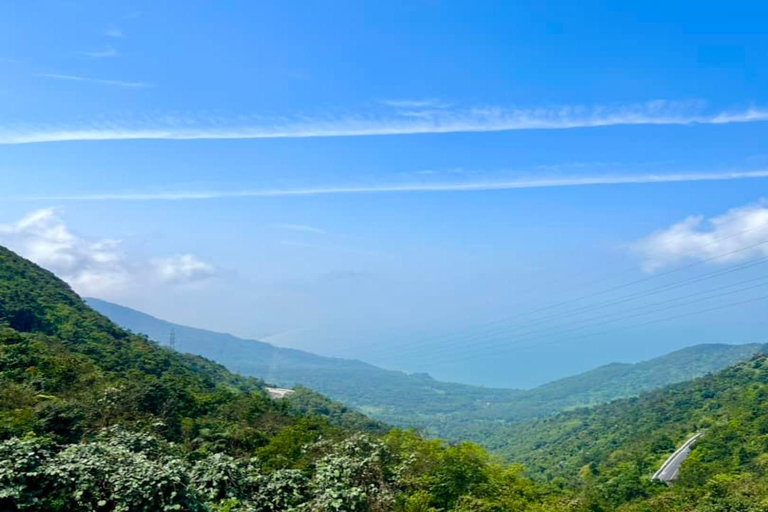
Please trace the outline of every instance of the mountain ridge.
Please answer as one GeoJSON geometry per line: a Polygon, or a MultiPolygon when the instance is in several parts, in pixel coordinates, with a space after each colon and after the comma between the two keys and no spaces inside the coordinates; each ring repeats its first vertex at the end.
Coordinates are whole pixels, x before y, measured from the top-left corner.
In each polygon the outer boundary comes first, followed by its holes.
{"type": "Polygon", "coordinates": [[[531,511],[552,510],[564,501],[521,475],[520,470],[494,462],[481,447],[423,439],[417,433],[393,430],[303,387],[286,399],[269,398],[264,381],[234,374],[219,364],[198,355],[181,353],[129,332],[88,306],[67,284],[52,273],[0,246],[0,511],[59,512],[79,511],[122,512],[186,511],[191,512],[302,512],[466,511],[463,503],[483,503],[485,509],[531,511]]]}
{"type": "Polygon", "coordinates": [[[500,422],[513,422],[542,417],[573,408],[604,403],[703,375],[747,358],[764,349],[760,344],[735,345],[719,344],[694,345],[648,360],[636,363],[611,363],[528,390],[492,388],[439,381],[425,374],[414,374],[384,369],[362,361],[322,356],[299,350],[279,347],[258,340],[245,340],[232,335],[194,328],[166,321],[136,310],[98,299],[86,298],[90,305],[121,325],[158,341],[167,340],[172,329],[182,349],[200,354],[223,363],[234,371],[258,377],[282,387],[301,385],[308,386],[380,420],[394,425],[421,428],[432,434],[453,439],[470,439],[482,443],[490,430],[500,422]]]}
{"type": "MultiPolygon", "coordinates": [[[[121,328],[89,307],[61,280],[0,246],[0,509],[60,512],[72,510],[137,511],[169,510],[250,512],[266,511],[451,512],[518,510],[524,512],[761,511],[768,500],[768,355],[758,355],[713,374],[591,408],[584,407],[539,420],[493,426],[501,452],[517,463],[506,466],[474,444],[425,439],[414,432],[383,428],[307,389],[299,387],[300,404],[268,398],[263,380],[232,374],[221,365],[197,355],[179,353],[121,328]],[[679,479],[670,487],[649,478],[676,446],[693,432],[706,432],[681,467],[679,479]]],[[[710,345],[667,357],[675,363],[704,350],[717,359],[728,346],[710,345]]],[[[610,365],[602,371],[622,369],[624,365],[610,365]]]]}

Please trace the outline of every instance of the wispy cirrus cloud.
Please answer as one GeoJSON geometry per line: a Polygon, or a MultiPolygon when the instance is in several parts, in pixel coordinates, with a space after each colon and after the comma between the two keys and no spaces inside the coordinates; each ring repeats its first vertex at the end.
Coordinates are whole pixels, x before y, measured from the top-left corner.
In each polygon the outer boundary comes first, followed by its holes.
{"type": "Polygon", "coordinates": [[[153,86],[148,83],[106,79],[100,79],[73,75],[49,73],[39,73],[35,75],[44,78],[59,80],[83,82],[113,86],[124,88],[145,88],[153,86]]]}
{"type": "Polygon", "coordinates": [[[159,201],[208,200],[232,198],[248,198],[363,194],[437,192],[460,192],[546,188],[647,184],[708,181],[719,181],[768,178],[768,170],[740,171],[719,172],[583,176],[477,181],[356,185],[346,186],[323,186],[300,188],[249,189],[224,191],[219,190],[203,191],[136,192],[124,193],[99,193],[49,196],[27,196],[1,197],[6,200],[45,201],[159,201]]]}
{"type": "Polygon", "coordinates": [[[725,264],[748,260],[758,257],[768,256],[768,244],[764,243],[768,238],[768,201],[764,200],[756,204],[748,205],[732,209],[723,214],[708,219],[702,216],[691,216],[669,227],[656,232],[632,244],[631,250],[641,257],[644,270],[651,272],[688,260],[710,261],[714,264],[725,264]]]}
{"type": "Polygon", "coordinates": [[[280,229],[318,234],[325,234],[328,232],[323,229],[307,225],[297,224],[283,223],[278,224],[274,224],[273,226],[280,229]]]}
{"type": "MultiPolygon", "coordinates": [[[[0,126],[0,144],[17,144],[49,142],[154,139],[192,140],[197,139],[253,139],[372,136],[514,131],[519,130],[556,130],[638,125],[716,125],[768,121],[768,108],[754,107],[744,109],[712,111],[699,103],[653,101],[639,104],[604,106],[569,106],[546,108],[517,108],[495,107],[428,109],[407,111],[374,109],[370,112],[336,115],[285,117],[274,120],[256,116],[233,119],[187,116],[142,117],[137,119],[116,118],[75,125],[47,123],[43,126],[0,126]]],[[[124,82],[122,86],[145,87],[149,85],[139,82],[124,82]]],[[[121,85],[120,81],[103,81],[115,85],[121,85]]]]}
{"type": "Polygon", "coordinates": [[[107,45],[99,49],[82,52],[85,56],[92,58],[98,59],[105,58],[110,58],[118,56],[119,52],[111,45],[107,45]]]}

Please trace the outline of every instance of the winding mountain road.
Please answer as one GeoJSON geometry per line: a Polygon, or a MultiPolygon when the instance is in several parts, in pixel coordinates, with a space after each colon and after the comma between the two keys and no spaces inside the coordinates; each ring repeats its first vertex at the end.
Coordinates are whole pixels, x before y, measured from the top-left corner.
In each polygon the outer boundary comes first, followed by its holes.
{"type": "Polygon", "coordinates": [[[675,479],[677,476],[681,465],[689,455],[693,444],[704,434],[701,431],[690,438],[668,458],[656,473],[652,476],[652,480],[659,480],[668,483],[675,479]]]}

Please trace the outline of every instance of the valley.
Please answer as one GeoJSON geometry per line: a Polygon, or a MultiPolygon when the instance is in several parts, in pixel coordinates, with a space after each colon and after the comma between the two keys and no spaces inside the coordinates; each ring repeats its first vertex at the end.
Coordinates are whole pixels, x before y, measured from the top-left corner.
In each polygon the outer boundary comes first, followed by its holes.
{"type": "Polygon", "coordinates": [[[317,390],[383,422],[407,428],[417,428],[432,436],[485,443],[500,426],[549,416],[565,410],[602,404],[715,372],[765,350],[765,346],[758,344],[734,345],[719,344],[695,345],[646,361],[633,364],[611,364],[529,390],[499,389],[438,381],[425,374],[412,374],[384,369],[359,361],[325,357],[297,350],[282,348],[262,342],[170,323],[135,310],[89,297],[88,304],[124,328],[146,336],[165,345],[172,331],[181,349],[212,359],[243,375],[254,376],[276,385],[289,387],[300,385],[317,390]]]}
{"type": "MultiPolygon", "coordinates": [[[[484,443],[517,464],[503,465],[477,445],[425,439],[413,431],[393,429],[299,385],[293,393],[279,393],[261,380],[229,373],[223,366],[196,355],[182,354],[124,330],[94,311],[52,274],[0,247],[0,505],[5,510],[74,510],[78,509],[151,510],[365,510],[514,510],[535,512],[727,510],[768,499],[765,433],[768,414],[768,356],[758,354],[715,373],[595,407],[581,408],[538,419],[496,425],[484,443]],[[670,487],[650,478],[668,457],[695,432],[707,431],[695,444],[670,487]]],[[[727,348],[707,347],[709,355],[727,348]]]]}
{"type": "Polygon", "coordinates": [[[630,2],[406,0],[300,1],[0,0],[0,512],[768,512],[768,22],[768,2],[630,2]]]}

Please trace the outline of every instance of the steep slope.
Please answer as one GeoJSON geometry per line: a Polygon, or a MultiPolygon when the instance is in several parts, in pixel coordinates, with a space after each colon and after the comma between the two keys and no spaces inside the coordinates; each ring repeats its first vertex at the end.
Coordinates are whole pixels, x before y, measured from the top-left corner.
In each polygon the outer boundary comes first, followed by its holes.
{"type": "Polygon", "coordinates": [[[215,360],[240,373],[255,376],[280,386],[289,387],[300,384],[311,388],[356,407],[372,416],[394,424],[410,426],[430,426],[439,424],[441,418],[452,414],[463,415],[489,402],[505,402],[521,392],[436,381],[426,374],[408,374],[384,369],[359,361],[325,357],[298,350],[280,348],[264,342],[240,339],[234,336],[171,323],[135,310],[97,299],[87,298],[89,305],[122,326],[135,332],[144,334],[161,343],[167,343],[172,330],[180,349],[215,360]]]}
{"type": "MultiPolygon", "coordinates": [[[[232,374],[222,366],[207,359],[162,348],[142,337],[130,334],[90,308],[64,282],[49,273],[0,246],[0,325],[3,341],[3,377],[6,382],[5,392],[15,391],[6,397],[23,407],[13,408],[14,421],[3,423],[3,427],[14,427],[6,434],[34,431],[42,413],[70,414],[72,432],[90,429],[108,420],[95,410],[92,418],[81,411],[68,409],[70,402],[82,403],[102,393],[118,393],[111,398],[121,403],[115,415],[133,421],[156,415],[172,417],[177,424],[164,426],[164,433],[176,439],[183,438],[182,423],[194,415],[194,422],[216,423],[222,408],[232,400],[246,399],[253,401],[253,405],[274,418],[276,426],[293,422],[289,403],[278,404],[267,397],[264,381],[232,374]],[[116,382],[127,387],[117,391],[116,382]]],[[[357,412],[346,410],[340,421],[379,431],[384,427],[365,418],[357,412]]],[[[329,410],[339,407],[319,395],[329,410]]],[[[243,428],[257,428],[243,423],[243,428]]]]}
{"type": "Polygon", "coordinates": [[[201,357],[181,354],[129,333],[89,308],[67,285],[48,272],[0,247],[0,510],[43,512],[95,511],[146,512],[178,510],[199,512],[402,511],[497,510],[543,511],[566,510],[567,503],[544,487],[523,477],[519,468],[495,464],[479,447],[424,440],[414,433],[384,430],[381,425],[305,389],[296,393],[303,407],[318,414],[300,413],[290,401],[269,399],[260,380],[236,376],[219,365],[201,357]]]}
{"type": "Polygon", "coordinates": [[[132,309],[96,299],[87,299],[90,305],[119,324],[161,342],[167,342],[173,330],[181,349],[211,358],[243,374],[256,376],[282,386],[305,385],[359,409],[374,417],[395,425],[420,427],[437,436],[484,442],[500,424],[542,417],[575,407],[604,403],[717,371],[763,350],[763,345],[697,345],[637,364],[611,364],[529,390],[508,390],[439,382],[424,374],[409,375],[402,372],[385,370],[363,362],[324,357],[301,351],[279,348],[264,342],[245,340],[233,336],[170,323],[132,309]]]}
{"type": "Polygon", "coordinates": [[[381,427],[305,389],[298,392],[304,407],[321,414],[306,415],[287,402],[268,399],[262,381],[231,374],[221,366],[201,357],[181,354],[124,331],[86,306],[67,286],[52,275],[0,247],[0,511],[139,511],[170,510],[251,512],[255,510],[275,511],[502,511],[540,512],[761,511],[768,503],[768,360],[764,355],[712,375],[590,409],[579,409],[546,419],[496,428],[497,449],[528,464],[544,481],[533,481],[523,475],[521,467],[496,464],[477,446],[425,440],[411,432],[391,431],[382,436],[362,434],[361,430],[378,431],[381,427]],[[671,488],[648,478],[680,441],[697,431],[705,431],[671,488]]]}
{"type": "Polygon", "coordinates": [[[604,511],[764,511],[768,499],[768,356],[758,355],[751,359],[714,374],[594,408],[574,410],[550,418],[517,424],[499,429],[492,440],[495,448],[509,459],[525,463],[535,474],[569,488],[581,490],[583,510],[604,511]],[[704,433],[682,465],[679,476],[672,487],[650,481],[650,477],[681,442],[698,432],[704,433]]]}
{"type": "Polygon", "coordinates": [[[520,397],[521,402],[529,403],[533,408],[537,403],[543,408],[542,412],[560,410],[578,406],[585,406],[605,403],[618,398],[628,397],[671,384],[688,380],[721,370],[735,363],[748,359],[755,354],[765,351],[766,346],[762,344],[729,345],[725,344],[702,344],[684,348],[653,359],[632,364],[615,363],[599,367],[593,370],[549,383],[529,391],[520,397]]]}
{"type": "Polygon", "coordinates": [[[550,418],[521,423],[499,429],[494,438],[495,448],[510,459],[525,463],[533,470],[547,475],[573,478],[586,467],[591,471],[602,472],[627,459],[638,460],[646,471],[650,471],[683,440],[695,432],[706,432],[694,449],[693,462],[684,464],[686,478],[693,478],[693,473],[702,469],[691,470],[696,461],[716,464],[717,468],[706,470],[732,470],[746,460],[768,450],[768,399],[768,356],[758,355],[752,359],[728,368],[719,373],[673,385],[632,398],[619,400],[604,405],[567,412],[550,418]]]}

